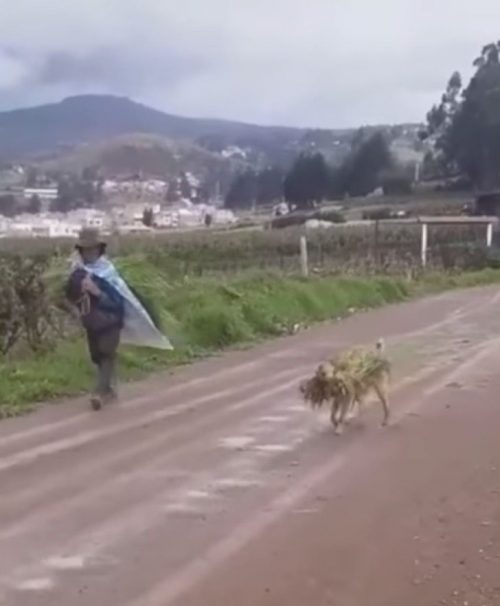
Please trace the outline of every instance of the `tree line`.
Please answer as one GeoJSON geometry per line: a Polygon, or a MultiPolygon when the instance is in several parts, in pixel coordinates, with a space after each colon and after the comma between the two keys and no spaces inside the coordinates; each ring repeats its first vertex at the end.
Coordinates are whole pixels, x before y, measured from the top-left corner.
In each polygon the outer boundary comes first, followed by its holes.
{"type": "MultiPolygon", "coordinates": [[[[466,86],[459,72],[453,73],[440,100],[427,114],[426,126],[420,134],[420,139],[428,144],[423,164],[423,173],[429,177],[460,177],[460,187],[471,187],[477,190],[491,190],[500,188],[500,41],[485,45],[473,63],[474,73],[466,86]]],[[[337,199],[349,196],[364,196],[381,186],[386,194],[402,194],[411,192],[413,176],[409,171],[397,166],[391,155],[389,145],[382,132],[368,134],[361,128],[353,137],[350,153],[340,166],[329,166],[321,154],[301,154],[288,172],[278,169],[267,169],[261,172],[249,171],[237,176],[226,199],[226,204],[232,208],[248,208],[254,205],[267,204],[282,199],[300,208],[307,208],[325,199],[337,199]],[[271,188],[268,179],[270,174],[274,175],[271,188]]]]}
{"type": "Polygon", "coordinates": [[[283,199],[291,205],[301,208],[309,208],[326,199],[337,199],[349,196],[365,196],[380,187],[396,190],[400,193],[407,192],[411,187],[411,179],[395,162],[391,154],[389,144],[382,132],[368,133],[361,128],[353,138],[350,153],[340,166],[330,166],[321,153],[301,153],[288,172],[275,167],[260,171],[248,170],[236,177],[226,197],[226,206],[230,208],[249,208],[260,205],[267,205],[283,199]]]}
{"type": "MultiPolygon", "coordinates": [[[[92,169],[84,169],[81,175],[67,174],[56,177],[57,189],[57,198],[53,200],[50,206],[50,211],[66,213],[79,208],[97,206],[102,200],[102,179],[96,178],[96,172],[92,169]]],[[[7,217],[14,217],[24,212],[34,214],[40,213],[42,208],[41,198],[36,194],[24,201],[20,195],[13,192],[8,192],[0,196],[0,215],[7,217]]],[[[27,182],[27,187],[34,187],[38,184],[28,177],[27,182]]]]}
{"type": "Polygon", "coordinates": [[[500,41],[485,46],[473,64],[475,70],[468,84],[464,86],[463,80],[459,72],[453,73],[439,102],[428,112],[426,129],[421,133],[421,138],[431,144],[425,162],[437,174],[448,176],[464,175],[472,187],[486,190],[500,187],[500,41]]]}

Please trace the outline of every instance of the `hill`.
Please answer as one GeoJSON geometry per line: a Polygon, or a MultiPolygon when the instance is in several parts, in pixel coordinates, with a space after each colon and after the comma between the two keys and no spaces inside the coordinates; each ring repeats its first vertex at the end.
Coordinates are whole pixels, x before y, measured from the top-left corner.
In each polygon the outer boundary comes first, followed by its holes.
{"type": "Polygon", "coordinates": [[[100,175],[105,178],[124,177],[140,173],[152,177],[171,180],[183,172],[190,173],[197,176],[203,183],[214,186],[217,181],[222,187],[227,187],[233,175],[244,164],[240,160],[227,158],[207,150],[192,142],[175,140],[155,135],[141,134],[133,134],[113,137],[105,141],[81,145],[64,154],[45,159],[37,163],[37,167],[50,174],[61,171],[80,175],[87,168],[97,168],[100,175]]]}
{"type": "MultiPolygon", "coordinates": [[[[104,174],[110,175],[141,171],[153,175],[170,175],[180,170],[227,181],[224,176],[245,165],[255,168],[277,165],[287,168],[301,151],[310,150],[321,152],[330,163],[339,163],[349,151],[354,133],[353,129],[337,130],[263,126],[228,121],[179,117],[156,110],[126,98],[107,95],[86,95],[68,98],[58,103],[0,113],[0,161],[41,164],[56,168],[98,166],[104,174]]],[[[382,128],[392,144],[399,142],[407,149],[412,147],[412,133],[415,126],[397,126],[367,127],[366,131],[382,128]]]]}
{"type": "Polygon", "coordinates": [[[0,113],[0,155],[10,158],[52,152],[84,143],[106,139],[124,134],[137,133],[153,134],[175,139],[199,140],[213,146],[232,144],[282,142],[300,138],[307,131],[299,129],[283,127],[265,127],[235,122],[178,117],[142,105],[126,98],[102,95],[87,95],[68,98],[58,103],[0,113]]]}

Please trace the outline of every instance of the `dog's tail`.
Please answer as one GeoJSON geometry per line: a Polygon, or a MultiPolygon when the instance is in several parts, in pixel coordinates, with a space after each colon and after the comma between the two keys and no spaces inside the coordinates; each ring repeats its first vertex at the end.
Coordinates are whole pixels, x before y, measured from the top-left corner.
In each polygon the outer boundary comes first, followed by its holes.
{"type": "Polygon", "coordinates": [[[376,349],[377,353],[381,354],[385,353],[385,342],[382,338],[378,340],[376,344],[376,349]]]}

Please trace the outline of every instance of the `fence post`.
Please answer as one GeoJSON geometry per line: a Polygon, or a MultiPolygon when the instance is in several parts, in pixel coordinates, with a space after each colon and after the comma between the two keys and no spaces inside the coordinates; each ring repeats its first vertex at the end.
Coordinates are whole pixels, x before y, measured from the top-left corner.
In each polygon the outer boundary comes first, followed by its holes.
{"type": "Polygon", "coordinates": [[[374,241],[374,249],[375,264],[377,269],[378,269],[380,265],[379,244],[379,219],[375,220],[374,241]]]}
{"type": "Polygon", "coordinates": [[[492,245],[493,241],[493,225],[491,222],[487,224],[486,245],[489,249],[492,245]]]}
{"type": "Polygon", "coordinates": [[[300,241],[300,256],[301,268],[302,276],[306,278],[308,277],[309,273],[308,263],[308,259],[307,240],[305,236],[301,236],[300,241]]]}
{"type": "Polygon", "coordinates": [[[422,267],[425,268],[427,264],[427,260],[428,238],[428,223],[422,223],[421,249],[421,257],[422,267]]]}

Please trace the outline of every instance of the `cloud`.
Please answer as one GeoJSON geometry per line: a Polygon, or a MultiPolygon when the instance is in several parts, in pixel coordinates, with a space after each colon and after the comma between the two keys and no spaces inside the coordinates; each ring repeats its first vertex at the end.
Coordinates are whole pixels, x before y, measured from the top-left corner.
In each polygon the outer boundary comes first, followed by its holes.
{"type": "Polygon", "coordinates": [[[5,89],[14,89],[20,86],[23,82],[27,75],[25,65],[14,55],[6,49],[0,49],[0,90],[5,89]]]}
{"type": "Polygon", "coordinates": [[[81,86],[88,87],[96,86],[101,89],[106,89],[112,92],[117,89],[133,94],[158,85],[161,81],[161,86],[175,86],[178,81],[194,74],[203,68],[203,60],[178,54],[175,48],[154,52],[143,50],[140,54],[131,49],[104,46],[81,55],[73,54],[65,50],[54,51],[45,56],[34,76],[36,84],[46,87],[66,85],[77,88],[81,86]]]}
{"type": "Polygon", "coordinates": [[[92,92],[125,94],[165,110],[188,115],[222,117],[257,122],[337,127],[371,123],[422,120],[430,104],[437,99],[450,73],[458,68],[466,73],[483,44],[500,37],[495,24],[500,22],[499,0],[478,0],[474,3],[457,0],[378,0],[270,0],[79,0],[18,0],[2,10],[0,25],[0,108],[57,100],[64,95],[92,92]]]}

